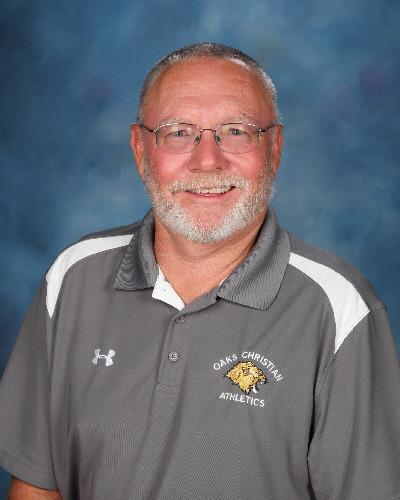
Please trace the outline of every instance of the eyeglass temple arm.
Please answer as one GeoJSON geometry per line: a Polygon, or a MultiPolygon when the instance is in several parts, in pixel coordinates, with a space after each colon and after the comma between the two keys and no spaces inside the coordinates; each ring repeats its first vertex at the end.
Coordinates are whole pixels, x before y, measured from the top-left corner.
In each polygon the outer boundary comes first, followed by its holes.
{"type": "Polygon", "coordinates": [[[269,126],[266,128],[261,128],[257,129],[257,133],[258,131],[259,133],[268,131],[269,129],[274,127],[280,124],[279,122],[274,122],[276,123],[273,123],[269,126]]]}
{"type": "Polygon", "coordinates": [[[155,129],[152,129],[148,127],[144,124],[139,122],[140,123],[136,123],[136,125],[138,125],[140,127],[144,128],[148,131],[151,132],[155,132],[155,129]]]}

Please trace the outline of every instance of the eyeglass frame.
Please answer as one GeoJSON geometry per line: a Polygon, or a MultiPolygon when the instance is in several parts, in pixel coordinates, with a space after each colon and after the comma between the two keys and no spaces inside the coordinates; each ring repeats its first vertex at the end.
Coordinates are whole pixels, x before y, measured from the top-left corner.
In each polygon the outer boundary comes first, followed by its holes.
{"type": "Polygon", "coordinates": [[[211,131],[213,134],[214,140],[218,147],[224,152],[231,154],[245,154],[247,153],[231,153],[223,150],[217,139],[216,130],[220,127],[224,125],[248,125],[256,127],[255,133],[257,133],[259,138],[261,133],[263,133],[280,124],[279,122],[274,122],[266,128],[261,128],[256,125],[251,123],[235,122],[222,123],[213,129],[211,128],[206,128],[202,129],[199,125],[190,123],[182,122],[174,122],[162,123],[153,129],[150,128],[143,123],[138,122],[140,123],[136,123],[137,126],[145,128],[149,132],[155,133],[157,146],[159,147],[157,137],[157,132],[160,128],[171,125],[180,125],[178,124],[193,126],[199,130],[200,136],[199,142],[189,151],[182,153],[169,153],[166,150],[165,152],[169,154],[186,154],[191,152],[198,147],[201,141],[202,137],[202,133],[205,131],[211,131]]]}

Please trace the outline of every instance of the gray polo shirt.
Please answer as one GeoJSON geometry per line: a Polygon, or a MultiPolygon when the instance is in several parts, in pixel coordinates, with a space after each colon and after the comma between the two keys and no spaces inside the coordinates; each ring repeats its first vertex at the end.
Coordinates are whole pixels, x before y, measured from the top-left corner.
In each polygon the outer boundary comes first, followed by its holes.
{"type": "Polygon", "coordinates": [[[39,487],[60,489],[64,500],[189,499],[322,499],[392,500],[400,495],[400,380],[399,367],[383,304],[376,297],[370,285],[359,273],[336,257],[297,240],[280,227],[271,208],[251,254],[220,286],[179,310],[151,296],[158,273],[153,251],[153,220],[151,211],[142,222],[90,236],[66,249],[53,264],[34,299],[17,340],[0,385],[0,464],[10,473],[39,487]]]}

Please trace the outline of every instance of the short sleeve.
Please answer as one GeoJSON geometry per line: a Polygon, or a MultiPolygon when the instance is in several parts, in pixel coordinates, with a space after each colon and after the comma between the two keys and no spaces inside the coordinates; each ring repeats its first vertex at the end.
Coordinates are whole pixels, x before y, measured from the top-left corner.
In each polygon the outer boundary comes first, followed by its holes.
{"type": "Polygon", "coordinates": [[[311,482],[317,500],[380,500],[400,498],[400,368],[384,306],[372,311],[359,323],[342,344],[332,361],[321,390],[317,397],[317,404],[314,431],[309,450],[309,467],[311,482]]]}
{"type": "Polygon", "coordinates": [[[32,303],[23,324],[0,382],[0,466],[16,477],[35,486],[48,489],[57,489],[57,485],[54,475],[51,457],[49,403],[49,383],[47,337],[50,326],[50,322],[46,307],[46,284],[44,281],[32,303]]]}

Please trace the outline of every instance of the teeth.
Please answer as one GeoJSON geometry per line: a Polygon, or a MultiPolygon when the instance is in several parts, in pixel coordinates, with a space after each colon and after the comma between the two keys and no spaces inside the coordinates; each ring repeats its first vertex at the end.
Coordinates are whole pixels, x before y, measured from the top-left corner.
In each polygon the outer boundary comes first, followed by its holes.
{"type": "Polygon", "coordinates": [[[205,188],[193,190],[190,191],[199,194],[221,194],[226,192],[230,190],[231,188],[231,186],[227,186],[223,187],[205,188]]]}

